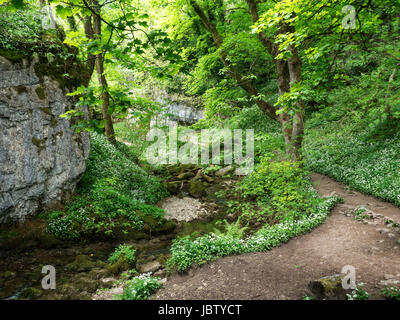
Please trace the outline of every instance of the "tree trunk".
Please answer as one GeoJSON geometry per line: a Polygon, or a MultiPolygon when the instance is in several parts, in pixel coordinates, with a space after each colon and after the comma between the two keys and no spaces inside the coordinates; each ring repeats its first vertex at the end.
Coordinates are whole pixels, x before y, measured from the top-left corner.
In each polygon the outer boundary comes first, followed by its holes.
{"type": "MultiPolygon", "coordinates": [[[[301,150],[303,140],[304,132],[304,103],[301,99],[296,103],[297,107],[296,112],[293,117],[292,134],[291,141],[291,145],[292,149],[290,153],[293,161],[301,161],[302,159],[300,150],[301,150]]],[[[302,63],[297,50],[293,45],[290,49],[292,55],[288,61],[288,66],[290,75],[290,79],[291,87],[302,80],[302,74],[301,76],[302,68],[302,63]]]]}
{"type": "MultiPolygon", "coordinates": [[[[292,86],[301,81],[301,75],[302,65],[297,50],[293,45],[290,49],[292,56],[287,61],[277,58],[280,52],[278,45],[274,44],[263,32],[259,32],[258,37],[260,41],[267,50],[273,57],[275,61],[277,83],[280,97],[281,96],[290,91],[292,86]]],[[[297,110],[292,119],[288,113],[281,113],[278,118],[281,125],[285,141],[286,153],[290,155],[293,161],[301,161],[301,153],[300,151],[302,144],[304,132],[304,103],[300,100],[297,104],[297,110]]],[[[253,23],[256,23],[259,19],[257,4],[256,0],[246,0],[253,23]]],[[[285,34],[288,32],[294,32],[293,28],[283,22],[276,34],[285,34]]]]}
{"type": "MultiPolygon", "coordinates": [[[[102,87],[102,101],[103,99],[102,112],[103,118],[105,121],[105,130],[107,139],[113,144],[116,144],[115,134],[111,115],[108,113],[110,102],[110,95],[108,91],[108,87],[106,78],[104,74],[104,57],[102,52],[96,55],[96,69],[99,83],[102,87]]],[[[101,21],[99,15],[93,15],[93,29],[95,37],[100,41],[101,37],[101,21]]],[[[94,2],[96,8],[96,12],[99,13],[98,4],[94,2]]]]}
{"type": "MultiPolygon", "coordinates": [[[[395,77],[398,70],[399,69],[395,68],[392,73],[389,79],[389,81],[385,98],[386,98],[387,101],[389,99],[392,83],[395,77]]],[[[392,118],[391,110],[391,106],[386,100],[386,107],[384,112],[387,114],[389,120],[390,119],[392,118]]]]}
{"type": "MultiPolygon", "coordinates": [[[[85,34],[87,39],[92,40],[94,39],[94,32],[92,22],[92,17],[90,16],[86,16],[84,19],[84,28],[85,34]]],[[[92,75],[95,67],[95,62],[96,58],[93,54],[89,53],[87,55],[87,64],[89,69],[90,79],[92,75]]]]}
{"type": "MultiPolygon", "coordinates": [[[[275,60],[277,83],[280,97],[281,96],[290,90],[290,82],[289,80],[290,76],[287,62],[283,60],[275,60]]],[[[285,143],[286,153],[290,154],[290,148],[292,136],[292,125],[290,116],[286,113],[281,113],[279,116],[279,121],[281,125],[284,137],[285,143]]]]}

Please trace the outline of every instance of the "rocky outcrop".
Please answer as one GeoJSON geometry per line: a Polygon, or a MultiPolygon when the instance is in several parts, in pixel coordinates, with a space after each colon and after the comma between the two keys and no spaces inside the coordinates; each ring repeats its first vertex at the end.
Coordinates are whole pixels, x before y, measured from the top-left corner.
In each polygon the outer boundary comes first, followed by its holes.
{"type": "MultiPolygon", "coordinates": [[[[65,96],[67,92],[73,90],[71,83],[75,85],[80,81],[60,81],[65,78],[59,70],[45,59],[36,57],[22,60],[18,62],[11,62],[0,55],[0,223],[12,220],[23,221],[29,215],[34,214],[40,210],[54,208],[60,205],[61,201],[68,199],[74,191],[77,183],[84,172],[89,151],[89,137],[87,132],[75,133],[71,126],[71,120],[60,118],[60,115],[73,108],[75,103],[75,98],[65,96]]],[[[84,74],[83,68],[80,75],[84,74]]],[[[66,72],[70,72],[67,67],[66,72]]]]}
{"type": "Polygon", "coordinates": [[[309,282],[307,290],[309,295],[310,295],[316,299],[321,300],[347,300],[347,295],[352,290],[347,290],[343,288],[342,280],[345,276],[341,274],[337,274],[332,276],[327,276],[314,281],[309,282]]]}

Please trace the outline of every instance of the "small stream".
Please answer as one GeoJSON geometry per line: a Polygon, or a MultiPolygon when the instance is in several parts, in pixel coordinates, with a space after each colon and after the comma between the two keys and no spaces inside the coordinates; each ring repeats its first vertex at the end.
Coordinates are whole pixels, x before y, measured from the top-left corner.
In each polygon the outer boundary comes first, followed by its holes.
{"type": "MultiPolygon", "coordinates": [[[[111,239],[79,243],[60,241],[53,241],[47,237],[39,237],[45,227],[45,221],[35,218],[21,226],[17,228],[18,236],[4,247],[0,239],[0,299],[8,300],[29,299],[49,299],[53,300],[62,299],[91,299],[100,290],[110,289],[118,279],[120,275],[109,274],[107,267],[109,257],[120,244],[127,244],[133,246],[136,250],[136,268],[139,273],[144,273],[149,264],[153,266],[152,273],[160,278],[167,277],[166,263],[170,256],[170,247],[175,238],[185,236],[198,236],[223,228],[219,222],[225,217],[224,203],[215,198],[215,192],[221,189],[217,178],[215,183],[210,184],[203,182],[207,186],[205,194],[201,196],[193,196],[189,194],[188,187],[189,181],[180,181],[187,186],[159,204],[160,208],[166,203],[167,218],[176,222],[177,226],[171,233],[150,236],[145,239],[111,239]],[[41,286],[41,281],[45,275],[41,272],[44,265],[54,266],[56,270],[56,290],[44,290],[41,286]]],[[[153,120],[153,126],[161,121],[176,121],[182,124],[190,125],[205,117],[203,112],[185,103],[160,100],[159,102],[165,106],[164,116],[153,120]]]]}
{"type": "MultiPolygon", "coordinates": [[[[190,215],[193,220],[187,221],[174,217],[177,226],[173,232],[138,240],[128,239],[123,240],[117,239],[80,243],[74,243],[58,241],[52,242],[47,239],[35,238],[41,228],[45,227],[45,222],[38,219],[32,219],[17,231],[23,234],[20,242],[10,243],[8,248],[0,247],[0,299],[8,300],[27,299],[49,299],[53,300],[62,299],[91,299],[99,289],[106,290],[112,287],[120,275],[111,275],[107,273],[108,259],[110,255],[119,244],[131,244],[136,250],[136,268],[139,273],[145,273],[146,265],[155,263],[157,269],[152,271],[154,275],[164,279],[167,275],[166,263],[170,256],[170,249],[172,242],[175,238],[189,235],[199,236],[222,228],[218,222],[224,218],[226,212],[214,202],[206,197],[196,199],[183,192],[162,201],[168,205],[165,209],[167,216],[172,212],[176,212],[176,206],[181,207],[185,203],[181,216],[190,215]],[[44,276],[41,272],[44,265],[54,266],[56,270],[56,290],[42,290],[41,281],[44,276]],[[85,264],[77,264],[77,257],[84,260],[85,264]]],[[[214,186],[209,187],[213,195],[214,186]]],[[[163,203],[158,204],[163,208],[163,203]]]]}

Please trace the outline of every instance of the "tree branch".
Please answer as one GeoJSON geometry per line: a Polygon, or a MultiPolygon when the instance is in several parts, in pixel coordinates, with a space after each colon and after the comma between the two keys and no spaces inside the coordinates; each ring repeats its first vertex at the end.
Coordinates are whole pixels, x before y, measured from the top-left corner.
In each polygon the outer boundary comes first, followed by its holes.
{"type": "Polygon", "coordinates": [[[195,0],[191,0],[190,3],[196,13],[199,17],[203,23],[205,27],[211,34],[213,38],[216,47],[219,51],[220,58],[223,64],[227,69],[232,77],[238,84],[240,87],[246,91],[250,98],[254,99],[255,103],[259,106],[260,109],[273,119],[277,120],[276,109],[270,104],[267,101],[260,99],[260,94],[254,85],[252,79],[244,79],[240,73],[229,63],[226,52],[222,49],[223,39],[219,33],[215,24],[212,23],[204,12],[195,0]]]}

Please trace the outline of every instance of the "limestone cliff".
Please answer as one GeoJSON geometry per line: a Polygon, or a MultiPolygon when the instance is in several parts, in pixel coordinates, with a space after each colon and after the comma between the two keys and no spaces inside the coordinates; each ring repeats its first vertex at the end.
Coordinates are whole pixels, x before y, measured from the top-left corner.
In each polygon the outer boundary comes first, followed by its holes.
{"type": "MultiPolygon", "coordinates": [[[[68,199],[74,191],[77,183],[84,172],[89,151],[89,136],[87,132],[75,133],[71,126],[71,120],[58,117],[75,106],[75,98],[64,95],[82,81],[78,79],[71,81],[63,81],[63,74],[45,58],[31,57],[13,63],[0,55],[0,223],[12,220],[23,221],[28,216],[34,214],[43,209],[49,209],[59,206],[63,200],[68,199]]],[[[85,72],[82,68],[81,75],[85,72]]]]}

